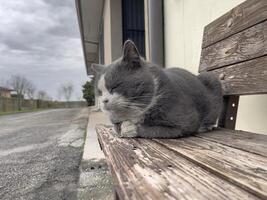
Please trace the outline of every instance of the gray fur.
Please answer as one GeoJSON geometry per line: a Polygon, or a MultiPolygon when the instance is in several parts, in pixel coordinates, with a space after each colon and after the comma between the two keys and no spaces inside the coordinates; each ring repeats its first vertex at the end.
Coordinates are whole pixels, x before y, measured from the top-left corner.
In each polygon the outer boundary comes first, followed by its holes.
{"type": "MultiPolygon", "coordinates": [[[[206,73],[196,76],[185,70],[178,68],[173,68],[163,69],[152,63],[150,63],[141,58],[135,45],[131,41],[127,41],[124,45],[123,54],[121,58],[100,70],[102,79],[102,85],[97,85],[106,93],[99,99],[102,101],[101,108],[109,115],[110,119],[116,126],[119,131],[118,124],[126,126],[125,124],[131,124],[131,131],[128,135],[132,137],[157,138],[175,138],[193,134],[210,130],[215,126],[222,107],[222,98],[221,85],[215,76],[210,73],[206,73]],[[136,129],[136,133],[132,132],[136,129]]],[[[122,133],[123,137],[127,137],[127,133],[122,133]]]]}

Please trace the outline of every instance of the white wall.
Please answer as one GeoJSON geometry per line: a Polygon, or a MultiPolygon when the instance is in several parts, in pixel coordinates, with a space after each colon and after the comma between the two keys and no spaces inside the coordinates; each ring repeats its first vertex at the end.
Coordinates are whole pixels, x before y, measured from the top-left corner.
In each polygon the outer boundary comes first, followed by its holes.
{"type": "Polygon", "coordinates": [[[121,4],[121,0],[106,0],[104,6],[104,11],[103,15],[104,21],[104,60],[105,64],[109,64],[113,61],[121,56],[122,50],[122,17],[121,4]]]}
{"type": "Polygon", "coordinates": [[[106,0],[104,6],[103,17],[104,25],[103,23],[104,29],[104,63],[107,64],[111,63],[112,62],[111,47],[111,19],[110,14],[111,16],[110,4],[110,0],[106,0]]]}
{"type": "MultiPolygon", "coordinates": [[[[176,0],[164,0],[165,46],[165,63],[167,67],[182,67],[196,74],[197,74],[199,65],[203,32],[204,26],[211,22],[244,1],[245,0],[176,0]]],[[[240,101],[236,129],[258,132],[259,133],[267,133],[267,95],[259,95],[255,96],[241,96],[240,101]]]]}

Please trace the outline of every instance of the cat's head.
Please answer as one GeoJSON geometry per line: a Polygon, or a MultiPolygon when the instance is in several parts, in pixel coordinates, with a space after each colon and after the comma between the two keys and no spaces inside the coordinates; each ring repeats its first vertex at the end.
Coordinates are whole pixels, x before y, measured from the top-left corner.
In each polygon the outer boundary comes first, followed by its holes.
{"type": "Polygon", "coordinates": [[[95,72],[98,73],[99,79],[97,85],[98,92],[101,109],[106,113],[107,113],[110,119],[114,123],[119,123],[126,120],[136,120],[143,112],[148,106],[151,102],[154,92],[154,79],[153,75],[149,72],[149,68],[146,63],[140,55],[136,46],[132,41],[128,40],[124,44],[122,57],[110,64],[111,65],[104,66],[93,64],[92,67],[95,72]]]}

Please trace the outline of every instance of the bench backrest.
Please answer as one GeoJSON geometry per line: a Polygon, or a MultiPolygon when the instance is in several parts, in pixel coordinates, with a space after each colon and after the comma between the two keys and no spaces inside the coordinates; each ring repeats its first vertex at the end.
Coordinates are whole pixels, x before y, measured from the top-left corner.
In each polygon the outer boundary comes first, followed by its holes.
{"type": "Polygon", "coordinates": [[[219,126],[227,128],[234,129],[235,125],[239,96],[240,95],[262,94],[267,93],[267,0],[247,0],[224,15],[211,23],[205,27],[204,32],[201,56],[199,71],[200,73],[204,71],[211,71],[218,76],[222,83],[224,96],[224,110],[221,118],[219,122],[219,126]]]}

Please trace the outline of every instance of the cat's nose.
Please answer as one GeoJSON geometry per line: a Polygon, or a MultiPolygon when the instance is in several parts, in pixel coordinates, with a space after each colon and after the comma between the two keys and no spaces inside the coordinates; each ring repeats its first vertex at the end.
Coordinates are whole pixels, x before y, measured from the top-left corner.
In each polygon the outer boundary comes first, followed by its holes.
{"type": "Polygon", "coordinates": [[[108,99],[104,99],[102,102],[105,104],[106,104],[110,101],[108,99]]]}

